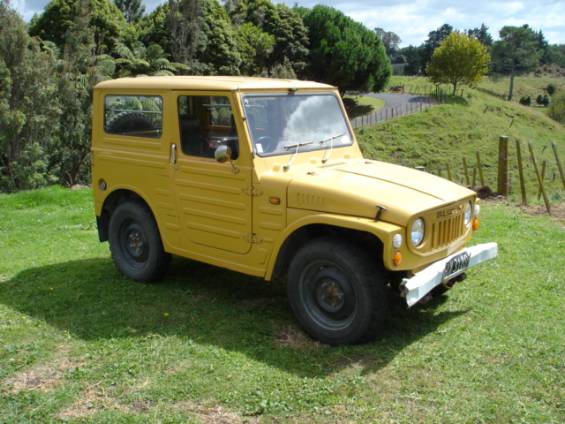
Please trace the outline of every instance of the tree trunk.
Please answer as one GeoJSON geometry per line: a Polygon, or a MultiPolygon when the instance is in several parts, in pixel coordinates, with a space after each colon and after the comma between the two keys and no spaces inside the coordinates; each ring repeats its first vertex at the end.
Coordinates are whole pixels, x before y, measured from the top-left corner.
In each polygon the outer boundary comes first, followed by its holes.
{"type": "Polygon", "coordinates": [[[457,83],[458,82],[454,82],[453,85],[453,91],[452,95],[454,96],[456,95],[457,83]]]}
{"type": "Polygon", "coordinates": [[[508,101],[511,101],[512,99],[513,94],[514,80],[514,74],[511,74],[510,77],[510,83],[509,88],[508,101]]]}

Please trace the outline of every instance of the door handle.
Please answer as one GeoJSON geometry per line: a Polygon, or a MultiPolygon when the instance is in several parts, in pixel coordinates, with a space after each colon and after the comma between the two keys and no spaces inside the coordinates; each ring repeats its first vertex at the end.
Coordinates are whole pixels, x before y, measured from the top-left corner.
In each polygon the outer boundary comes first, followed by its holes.
{"type": "Polygon", "coordinates": [[[177,145],[175,144],[171,144],[170,147],[170,163],[171,165],[175,165],[177,161],[177,145]]]}

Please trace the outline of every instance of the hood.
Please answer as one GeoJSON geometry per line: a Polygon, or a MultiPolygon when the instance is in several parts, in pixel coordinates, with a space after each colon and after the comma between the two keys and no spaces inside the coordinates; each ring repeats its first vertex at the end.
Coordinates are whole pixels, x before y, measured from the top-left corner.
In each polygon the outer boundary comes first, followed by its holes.
{"type": "Polygon", "coordinates": [[[382,162],[362,159],[361,160],[312,168],[302,174],[297,172],[288,185],[288,206],[293,208],[313,210],[332,213],[371,218],[375,217],[379,206],[385,208],[379,219],[399,225],[404,225],[416,214],[474,196],[474,192],[464,187],[447,180],[422,171],[382,162]]]}

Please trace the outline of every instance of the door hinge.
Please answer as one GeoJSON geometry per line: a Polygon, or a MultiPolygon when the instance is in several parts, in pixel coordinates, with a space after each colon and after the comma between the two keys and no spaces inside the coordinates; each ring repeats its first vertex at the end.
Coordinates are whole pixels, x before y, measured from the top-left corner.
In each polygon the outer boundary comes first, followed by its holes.
{"type": "Polygon", "coordinates": [[[247,195],[250,196],[256,197],[262,195],[263,192],[254,186],[249,186],[251,187],[246,187],[242,189],[242,192],[247,195]]]}
{"type": "Polygon", "coordinates": [[[252,233],[243,233],[242,236],[243,239],[249,243],[254,244],[258,244],[262,242],[262,238],[257,235],[258,234],[252,233]]]}

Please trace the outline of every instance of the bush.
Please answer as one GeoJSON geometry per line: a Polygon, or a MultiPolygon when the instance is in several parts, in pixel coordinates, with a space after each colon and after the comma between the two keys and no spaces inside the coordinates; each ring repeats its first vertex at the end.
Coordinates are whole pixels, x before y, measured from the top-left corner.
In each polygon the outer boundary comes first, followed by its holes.
{"type": "Polygon", "coordinates": [[[550,106],[548,112],[549,116],[556,121],[565,124],[565,92],[560,92],[553,98],[550,106]]]}
{"type": "Polygon", "coordinates": [[[520,98],[519,103],[526,106],[530,106],[531,104],[531,97],[529,96],[524,96],[520,98]]]}
{"type": "Polygon", "coordinates": [[[536,101],[537,104],[542,106],[547,107],[549,104],[549,97],[546,95],[541,95],[541,94],[537,96],[536,101]]]}
{"type": "Polygon", "coordinates": [[[556,91],[556,87],[555,85],[550,83],[546,88],[547,93],[551,96],[553,96],[556,91]]]}

